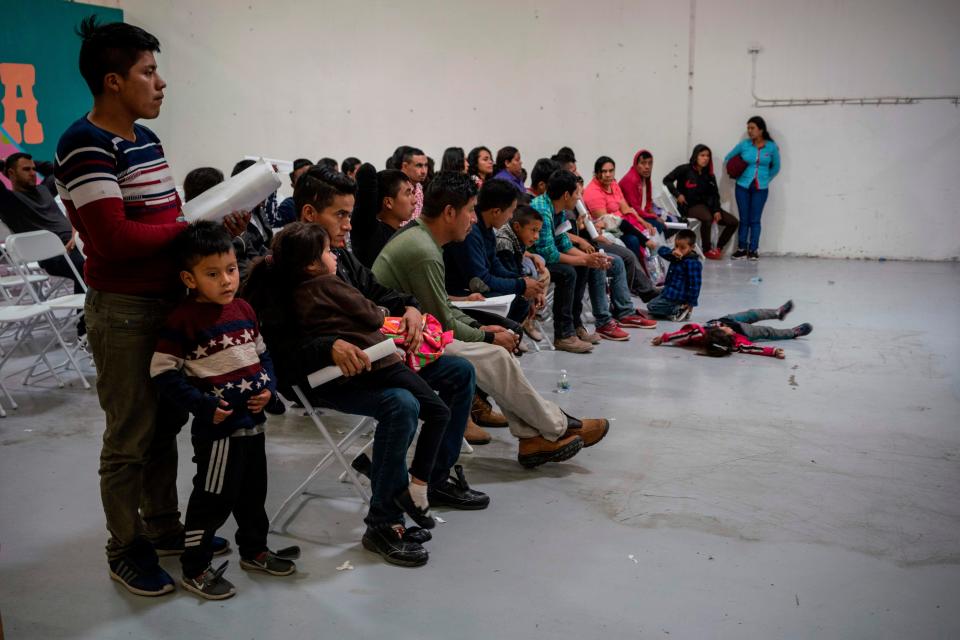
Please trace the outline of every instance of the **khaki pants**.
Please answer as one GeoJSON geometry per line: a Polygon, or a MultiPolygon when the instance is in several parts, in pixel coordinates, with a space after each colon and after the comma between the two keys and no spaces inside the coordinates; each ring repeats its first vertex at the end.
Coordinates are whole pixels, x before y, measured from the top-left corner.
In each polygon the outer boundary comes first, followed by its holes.
{"type": "MultiPolygon", "coordinates": [[[[106,418],[99,468],[101,495],[109,537],[106,553],[111,560],[132,552],[146,549],[145,539],[154,539],[181,532],[176,483],[177,467],[176,435],[187,419],[187,413],[160,400],[149,376],[149,364],[156,345],[157,335],[173,305],[163,300],[101,292],[90,289],[87,294],[85,312],[89,343],[97,370],[97,394],[106,418]]],[[[144,552],[152,555],[152,547],[144,552]]]]}
{"type": "Polygon", "coordinates": [[[550,441],[555,441],[567,430],[566,418],[557,405],[542,398],[525,377],[517,360],[502,347],[482,342],[465,342],[456,340],[445,348],[445,353],[462,357],[469,361],[476,369],[476,386],[492,396],[509,421],[511,433],[518,438],[541,436],[550,441]]]}

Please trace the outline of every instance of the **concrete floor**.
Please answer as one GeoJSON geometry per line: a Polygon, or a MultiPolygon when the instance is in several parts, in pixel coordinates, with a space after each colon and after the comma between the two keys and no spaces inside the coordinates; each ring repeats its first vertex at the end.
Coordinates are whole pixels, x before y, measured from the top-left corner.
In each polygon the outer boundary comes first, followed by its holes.
{"type": "MultiPolygon", "coordinates": [[[[487,512],[443,512],[424,569],[389,567],[359,546],[361,505],[330,473],[318,480],[317,491],[336,499],[308,501],[276,546],[298,543],[305,550],[294,579],[252,576],[240,570],[234,553],[228,575],[238,587],[238,597],[221,603],[202,602],[181,590],[157,600],[133,597],[107,578],[96,468],[102,420],[93,391],[13,388],[22,408],[0,423],[0,605],[7,638],[579,638],[960,638],[960,264],[780,259],[750,263],[709,263],[697,322],[752,306],[776,306],[791,296],[797,304],[791,322],[811,321],[817,328],[810,338],[785,344],[787,361],[741,355],[718,361],[647,344],[652,332],[634,330],[629,344],[603,343],[592,356],[550,353],[528,354],[521,362],[535,385],[574,414],[608,416],[615,421],[608,439],[566,463],[526,472],[515,463],[516,442],[504,431],[463,461],[472,484],[492,495],[487,512]],[[569,370],[574,389],[563,397],[551,392],[559,369],[569,370]],[[348,559],[356,569],[336,571],[348,559]]],[[[307,419],[290,412],[269,424],[268,453],[271,465],[269,512],[302,479],[325,449],[307,419]]],[[[183,455],[180,487],[185,502],[191,473],[188,455],[183,455]]],[[[177,560],[163,560],[171,574],[179,570],[177,560]]]]}

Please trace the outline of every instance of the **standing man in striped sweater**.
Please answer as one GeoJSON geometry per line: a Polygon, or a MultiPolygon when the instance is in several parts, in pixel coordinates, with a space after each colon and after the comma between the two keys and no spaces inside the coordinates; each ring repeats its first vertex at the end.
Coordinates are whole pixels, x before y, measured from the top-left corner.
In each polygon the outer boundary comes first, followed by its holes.
{"type": "MultiPolygon", "coordinates": [[[[174,180],[156,134],[135,121],[158,117],[166,84],[157,73],[158,39],[141,29],[124,23],[98,24],[92,16],[81,23],[80,72],[94,96],[93,109],[68,128],[59,141],[54,170],[57,188],[86,253],[85,278],[89,288],[85,308],[89,343],[98,373],[97,392],[107,419],[99,465],[101,494],[109,537],[107,552],[110,576],[134,594],[154,597],[174,590],[173,579],[159,566],[158,555],[172,555],[183,551],[184,531],[180,521],[176,485],[177,461],[176,436],[188,415],[170,403],[160,403],[148,371],[158,333],[183,288],[167,245],[185,227],[174,180]]],[[[215,553],[228,550],[222,537],[213,543],[215,553]]]]}

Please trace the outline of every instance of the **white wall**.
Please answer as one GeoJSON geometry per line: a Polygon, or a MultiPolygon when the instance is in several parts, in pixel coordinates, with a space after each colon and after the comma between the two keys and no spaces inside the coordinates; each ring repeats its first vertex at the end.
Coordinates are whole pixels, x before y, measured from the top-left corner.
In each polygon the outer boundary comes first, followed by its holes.
{"type": "MultiPolygon", "coordinates": [[[[553,0],[541,3],[494,0],[471,2],[428,0],[400,3],[371,0],[330,3],[248,0],[120,0],[127,21],[147,28],[162,40],[161,70],[169,84],[163,114],[154,124],[180,180],[190,168],[209,164],[228,170],[237,158],[253,153],[282,158],[356,155],[379,166],[397,144],[417,144],[438,160],[445,146],[518,146],[529,169],[537,158],[568,144],[577,151],[582,172],[588,173],[597,154],[612,155],[623,171],[639,146],[654,150],[658,178],[690,155],[686,145],[689,5],[650,0],[553,0]]],[[[720,157],[737,141],[750,114],[763,114],[783,151],[784,165],[765,210],[762,251],[830,256],[947,259],[960,257],[960,190],[955,152],[960,146],[960,109],[945,103],[889,107],[824,107],[757,109],[751,106],[749,44],[761,44],[758,90],[761,96],[960,94],[960,3],[947,0],[916,2],[885,0],[698,0],[693,141],[708,143],[720,157]]],[[[733,200],[725,180],[724,197],[733,200]]]]}

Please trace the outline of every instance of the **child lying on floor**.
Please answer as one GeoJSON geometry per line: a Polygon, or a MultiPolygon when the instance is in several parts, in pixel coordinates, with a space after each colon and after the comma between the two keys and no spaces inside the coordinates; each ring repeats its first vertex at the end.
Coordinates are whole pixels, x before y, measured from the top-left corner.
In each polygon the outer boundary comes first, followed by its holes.
{"type": "Polygon", "coordinates": [[[793,309],[794,301],[790,300],[777,309],[755,309],[727,315],[708,322],[704,325],[694,324],[686,324],[679,331],[663,334],[652,339],[652,344],[656,346],[667,343],[682,346],[690,345],[701,346],[704,354],[713,357],[728,356],[734,352],[775,357],[781,359],[786,358],[782,348],[763,347],[753,344],[752,340],[770,340],[793,339],[810,334],[813,326],[807,322],[792,328],[782,329],[754,324],[759,321],[776,318],[782,320],[793,309]]]}

